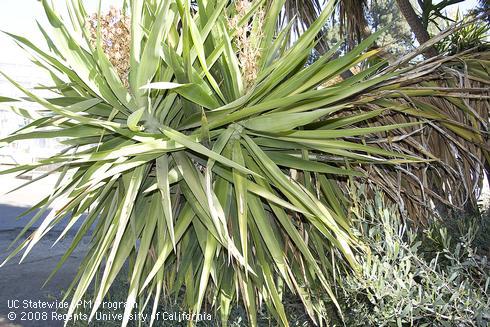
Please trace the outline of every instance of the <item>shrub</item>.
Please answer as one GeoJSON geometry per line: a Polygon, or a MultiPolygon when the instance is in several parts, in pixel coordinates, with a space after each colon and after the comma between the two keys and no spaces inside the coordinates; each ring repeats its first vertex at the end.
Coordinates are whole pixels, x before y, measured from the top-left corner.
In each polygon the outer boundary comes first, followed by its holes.
{"type": "Polygon", "coordinates": [[[360,232],[360,237],[369,248],[370,256],[359,257],[363,273],[359,276],[349,276],[342,281],[343,295],[340,302],[345,311],[347,326],[390,326],[394,325],[437,326],[487,326],[490,321],[490,268],[486,257],[478,255],[473,245],[478,229],[477,219],[467,221],[462,228],[463,233],[453,240],[447,229],[439,224],[434,224],[423,232],[414,230],[400,220],[396,206],[387,204],[382,195],[378,193],[372,202],[361,195],[361,205],[355,211],[357,218],[356,223],[360,232]],[[434,252],[427,253],[427,249],[434,249],[434,252]]]}
{"type": "MultiPolygon", "coordinates": [[[[453,55],[467,50],[476,51],[488,51],[490,48],[490,44],[488,41],[488,37],[490,30],[490,22],[481,17],[478,19],[472,16],[468,16],[462,19],[464,27],[452,33],[435,45],[437,49],[440,53],[446,53],[453,55]]],[[[459,21],[459,14],[455,19],[459,21]]]]}

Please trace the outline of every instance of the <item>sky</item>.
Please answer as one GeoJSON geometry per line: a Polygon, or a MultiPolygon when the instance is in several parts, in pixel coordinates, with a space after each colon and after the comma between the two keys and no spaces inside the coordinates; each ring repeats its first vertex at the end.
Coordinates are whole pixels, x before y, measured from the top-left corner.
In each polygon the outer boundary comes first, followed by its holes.
{"type": "MultiPolygon", "coordinates": [[[[470,9],[472,9],[476,7],[478,2],[477,0],[466,0],[462,2],[448,7],[449,8],[460,8],[460,11],[464,12],[470,9]]],[[[443,0],[438,0],[440,1],[434,1],[437,3],[441,2],[443,0]]]]}
{"type": "MultiPolygon", "coordinates": [[[[9,32],[27,37],[35,44],[43,43],[42,37],[37,30],[36,23],[37,19],[45,26],[47,25],[40,2],[36,0],[0,0],[0,30],[9,32]]],[[[0,63],[29,64],[24,51],[20,50],[5,34],[0,34],[0,63]]],[[[452,6],[449,8],[455,8],[459,7],[462,12],[475,7],[478,0],[466,0],[463,2],[452,6]]],[[[98,0],[84,0],[88,12],[96,12],[98,3],[98,0]]],[[[63,15],[67,13],[63,10],[65,4],[65,0],[53,0],[56,10],[63,15]]],[[[122,0],[102,0],[103,9],[114,5],[122,4],[122,0]]]]}
{"type": "MultiPolygon", "coordinates": [[[[0,30],[27,37],[36,45],[43,43],[43,38],[37,28],[36,20],[40,22],[44,27],[50,26],[44,16],[44,12],[41,3],[36,0],[0,0],[0,30]]],[[[0,37],[0,63],[11,63],[28,64],[29,60],[25,58],[25,52],[17,47],[10,39],[9,37],[2,33],[0,37]]],[[[67,17],[65,0],[53,0],[56,11],[63,16],[67,17]]],[[[98,0],[83,0],[88,12],[96,12],[98,8],[98,0]]],[[[121,4],[123,0],[102,0],[102,11],[113,5],[121,4]]]]}

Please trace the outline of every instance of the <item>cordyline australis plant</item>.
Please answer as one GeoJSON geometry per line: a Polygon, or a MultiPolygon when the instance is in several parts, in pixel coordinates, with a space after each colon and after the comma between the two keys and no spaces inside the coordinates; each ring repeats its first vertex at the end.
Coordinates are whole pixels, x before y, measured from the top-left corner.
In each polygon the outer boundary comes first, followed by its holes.
{"type": "MultiPolygon", "coordinates": [[[[304,66],[318,35],[332,11],[335,1],[329,1],[318,19],[295,40],[289,39],[291,24],[276,32],[284,1],[231,2],[227,0],[190,1],[174,0],[130,0],[129,33],[116,41],[129,44],[129,66],[117,61],[125,59],[126,48],[116,57],[110,37],[115,25],[125,30],[126,16],[116,21],[104,15],[89,16],[80,0],[68,2],[70,22],[62,20],[47,1],[42,1],[50,26],[49,32],[42,30],[51,51],[45,52],[23,37],[11,35],[53,78],[53,98],[42,98],[5,76],[27,96],[22,99],[1,99],[5,101],[38,102],[44,109],[27,111],[14,104],[11,109],[34,121],[1,141],[6,143],[29,138],[62,138],[67,148],[59,154],[36,163],[12,168],[2,173],[25,172],[46,165],[55,165],[60,179],[51,194],[29,211],[40,209],[16,239],[15,244],[48,209],[49,213],[38,228],[15,248],[8,260],[24,249],[22,260],[45,234],[68,215],[69,222],[58,240],[76,227],[73,243],[54,270],[54,275],[87,233],[92,233],[90,248],[66,296],[73,299],[67,315],[71,315],[91,284],[96,283],[92,318],[124,264],[129,263],[130,281],[123,325],[127,324],[135,302],[141,311],[153,298],[153,314],[163,294],[184,294],[183,307],[197,314],[205,303],[212,305],[220,312],[222,324],[226,326],[232,305],[238,301],[246,308],[250,325],[256,325],[258,307],[264,304],[280,325],[289,325],[281,299],[286,290],[297,295],[314,323],[322,323],[326,316],[326,300],[337,305],[331,283],[335,274],[355,272],[358,265],[355,253],[362,253],[362,245],[354,238],[338,180],[364,175],[359,168],[376,165],[394,168],[428,159],[426,155],[361,142],[367,135],[397,139],[407,127],[415,133],[424,126],[417,118],[433,119],[404,104],[399,109],[392,100],[409,98],[400,82],[419,79],[432,72],[441,62],[406,68],[387,66],[385,61],[368,62],[379,50],[367,50],[379,34],[372,35],[344,56],[332,59],[340,44],[309,66],[304,66]],[[369,124],[390,110],[401,116],[406,109],[413,121],[400,124],[369,124]],[[342,72],[363,63],[364,68],[352,77],[333,85],[327,83],[342,72]],[[370,112],[340,115],[373,105],[370,112]]],[[[422,97],[436,94],[426,87],[414,95],[422,97]]],[[[456,96],[442,90],[436,96],[456,96]]]]}

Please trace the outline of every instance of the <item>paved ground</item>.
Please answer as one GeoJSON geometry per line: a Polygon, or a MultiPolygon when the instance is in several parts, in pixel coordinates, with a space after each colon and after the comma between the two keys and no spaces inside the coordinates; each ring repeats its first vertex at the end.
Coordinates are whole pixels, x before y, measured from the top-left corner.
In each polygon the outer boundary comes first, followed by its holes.
{"type": "MultiPolygon", "coordinates": [[[[60,298],[61,291],[68,287],[76,272],[80,262],[83,257],[86,246],[87,240],[82,241],[85,246],[75,251],[51,282],[44,287],[41,287],[71,242],[71,235],[54,247],[52,245],[62,229],[62,225],[55,230],[49,233],[32,251],[26,258],[23,263],[19,265],[20,255],[13,259],[0,269],[0,327],[26,326],[55,327],[63,325],[62,321],[52,320],[53,316],[57,311],[53,309],[35,309],[28,301],[36,302],[46,306],[56,304],[60,298]]],[[[4,195],[5,192],[19,185],[28,181],[7,176],[0,176],[0,261],[2,262],[8,253],[6,249],[32,215],[18,220],[14,218],[50,193],[57,178],[50,178],[36,185],[31,185],[24,189],[11,194],[4,195]]]]}
{"type": "MultiPolygon", "coordinates": [[[[6,321],[15,322],[17,326],[45,326],[54,327],[63,325],[61,321],[52,321],[52,317],[58,311],[54,309],[40,309],[34,308],[30,305],[26,308],[29,301],[41,303],[47,305],[56,303],[60,298],[61,292],[68,287],[76,272],[79,264],[84,254],[84,249],[76,249],[55,277],[44,288],[42,285],[53,269],[70,243],[69,238],[53,247],[51,246],[59,232],[47,235],[33,250],[22,263],[18,264],[20,258],[19,256],[10,261],[4,266],[0,268],[0,326],[8,326],[6,321]],[[12,311],[16,318],[12,319],[12,311]]],[[[0,231],[0,249],[5,250],[14,239],[20,229],[0,231]]],[[[20,210],[8,207],[8,212],[15,213],[20,210]]],[[[4,206],[0,206],[0,211],[5,219],[4,206]]],[[[2,250],[1,261],[5,258],[7,253],[2,250]]]]}

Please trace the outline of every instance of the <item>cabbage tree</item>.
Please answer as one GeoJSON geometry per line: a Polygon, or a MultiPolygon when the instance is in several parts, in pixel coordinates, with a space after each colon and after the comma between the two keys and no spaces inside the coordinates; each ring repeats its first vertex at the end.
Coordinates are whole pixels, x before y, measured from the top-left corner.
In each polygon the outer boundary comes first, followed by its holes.
{"type": "Polygon", "coordinates": [[[91,285],[96,285],[92,318],[124,265],[129,264],[129,288],[123,325],[127,324],[135,302],[140,310],[149,304],[155,313],[163,295],[182,294],[182,307],[198,314],[205,304],[215,307],[225,326],[232,308],[237,302],[246,308],[250,325],[256,325],[258,308],[263,305],[280,325],[289,325],[282,299],[286,291],[299,297],[312,321],[320,325],[326,318],[326,301],[336,305],[335,274],[356,273],[358,265],[357,255],[366,255],[350,226],[348,200],[337,182],[369,177],[370,169],[396,169],[438,159],[418,148],[407,151],[396,145],[406,132],[417,133],[432,120],[442,119],[428,107],[412,108],[404,102],[413,97],[459,97],[454,89],[436,91],[428,87],[415,90],[410,86],[432,73],[442,62],[434,61],[415,66],[405,65],[409,57],[391,65],[377,56],[379,50],[368,50],[381,31],[373,34],[344,56],[332,59],[340,44],[309,65],[305,65],[320,32],[334,9],[335,1],[329,1],[316,21],[297,38],[290,39],[291,24],[277,24],[285,0],[263,1],[189,0],[131,0],[128,12],[88,14],[82,1],[67,1],[69,17],[61,17],[47,0],[41,1],[50,25],[42,28],[49,52],[22,36],[10,35],[53,78],[52,97],[42,97],[5,75],[26,96],[18,99],[1,98],[12,110],[32,120],[29,124],[0,141],[4,144],[25,139],[61,138],[66,147],[62,152],[32,164],[17,166],[1,173],[27,172],[46,165],[57,167],[47,174],[59,174],[58,183],[49,196],[28,211],[39,209],[14,242],[17,246],[7,260],[22,252],[22,261],[42,237],[67,216],[69,221],[58,240],[76,228],[72,244],[52,274],[60,268],[86,234],[92,235],[89,249],[66,296],[71,299],[70,316],[91,285]],[[361,67],[358,74],[336,83],[337,75],[353,67],[361,67]],[[388,122],[391,114],[411,117],[406,123],[388,122]],[[39,103],[40,109],[23,109],[23,103],[39,103]],[[42,220],[39,228],[24,238],[36,220],[42,220]]]}

